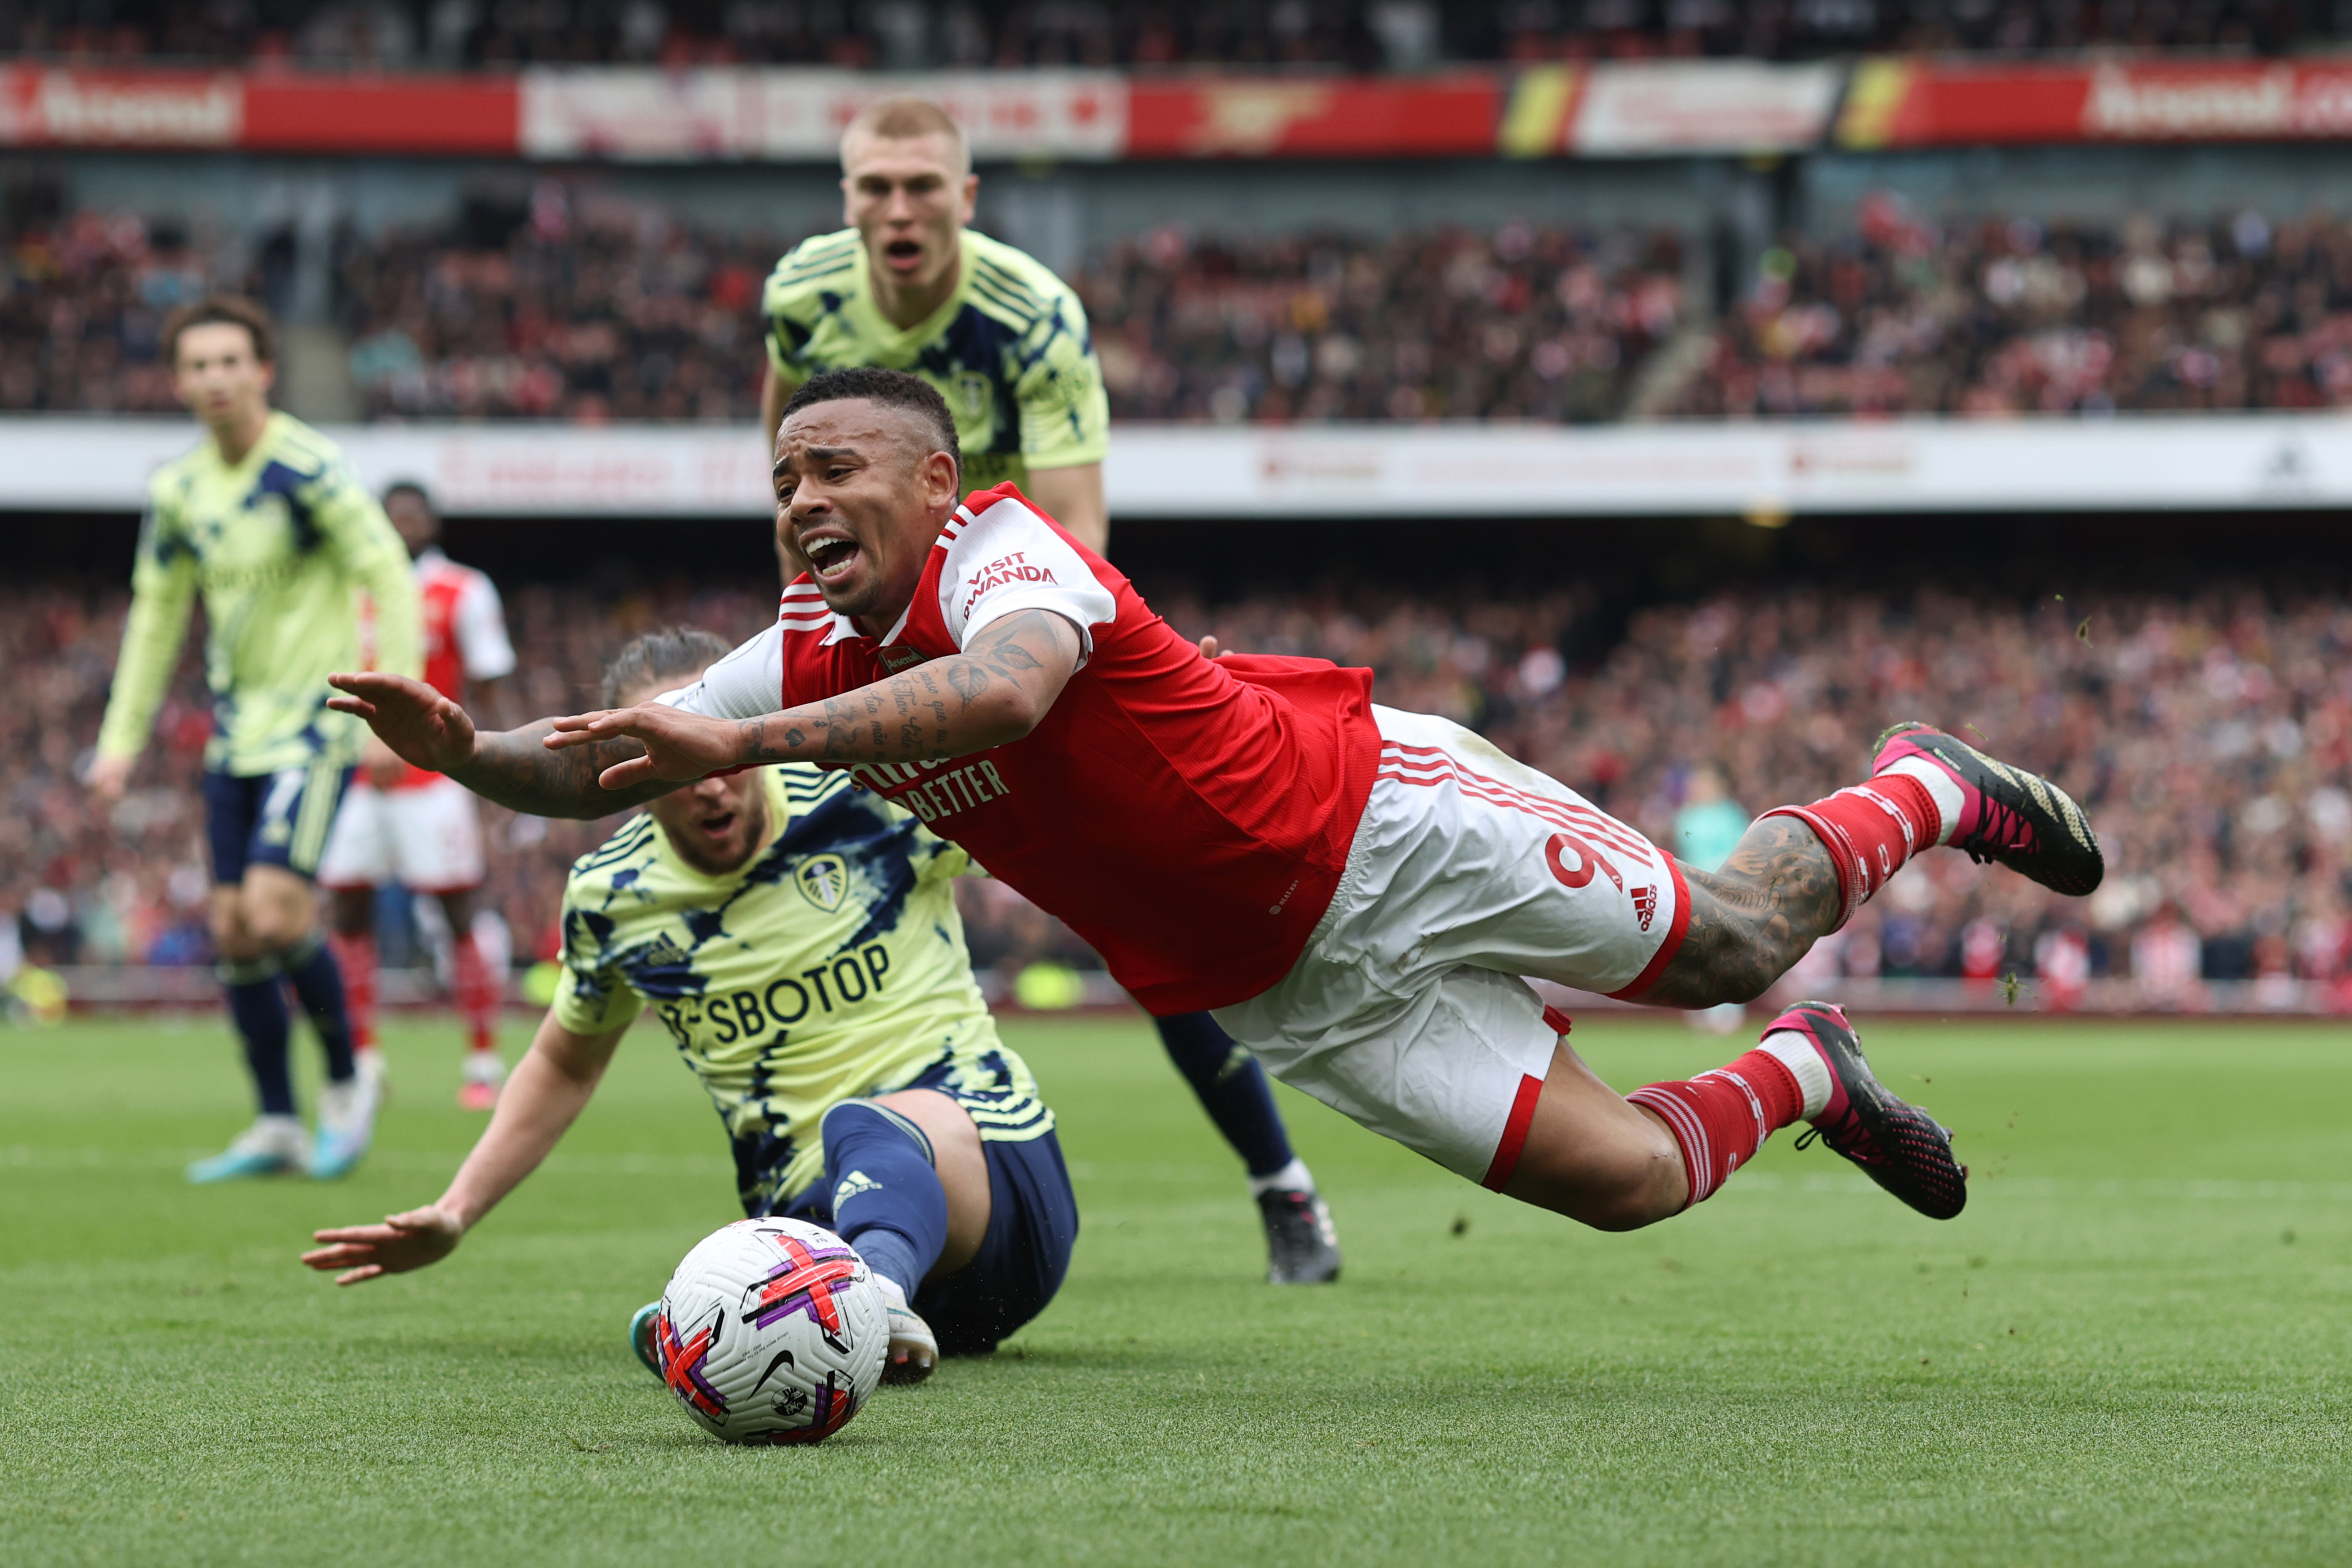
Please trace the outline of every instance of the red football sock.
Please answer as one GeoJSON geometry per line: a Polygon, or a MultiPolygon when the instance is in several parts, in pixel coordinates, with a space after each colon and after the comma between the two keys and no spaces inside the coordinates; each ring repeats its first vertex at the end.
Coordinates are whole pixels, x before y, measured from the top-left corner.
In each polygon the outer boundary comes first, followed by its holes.
{"type": "Polygon", "coordinates": [[[1925,784],[1900,773],[1882,773],[1865,784],[1848,788],[1805,806],[1781,806],[1763,815],[1793,816],[1811,828],[1827,849],[1838,871],[1841,889],[1839,928],[1916,853],[1941,842],[1943,836],[1939,813],[1925,784]]]}
{"type": "Polygon", "coordinates": [[[376,1048],[376,1030],[378,966],[377,947],[372,931],[351,934],[330,931],[327,939],[342,978],[352,1044],[355,1051],[376,1048]]]}
{"type": "Polygon", "coordinates": [[[467,1025],[470,1048],[478,1051],[494,1049],[499,994],[497,979],[490,972],[471,931],[453,934],[452,955],[455,998],[467,1025]]]}
{"type": "Polygon", "coordinates": [[[1657,1114],[1666,1124],[1684,1157],[1690,1186],[1685,1208],[1706,1199],[1757,1152],[1771,1132],[1798,1120],[1803,1107],[1803,1094],[1793,1072],[1765,1049],[1751,1049],[1725,1067],[1691,1079],[1651,1084],[1625,1097],[1657,1114]]]}

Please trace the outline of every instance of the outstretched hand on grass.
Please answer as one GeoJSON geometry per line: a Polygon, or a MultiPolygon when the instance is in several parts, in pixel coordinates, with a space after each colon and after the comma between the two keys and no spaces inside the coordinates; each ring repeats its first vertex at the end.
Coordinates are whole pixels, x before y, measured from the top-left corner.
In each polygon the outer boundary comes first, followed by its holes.
{"type": "Polygon", "coordinates": [[[322,1245],[301,1256],[300,1262],[320,1272],[341,1269],[334,1283],[346,1287],[385,1274],[409,1271],[436,1263],[455,1250],[464,1233],[457,1217],[437,1207],[428,1206],[387,1216],[381,1224],[317,1230],[312,1238],[322,1245]]]}
{"type": "Polygon", "coordinates": [[[327,682],[344,695],[328,699],[329,708],[364,718],[379,739],[404,761],[431,772],[447,773],[471,760],[476,749],[476,729],[463,708],[421,680],[382,672],[331,673],[327,682]]]}
{"type": "Polygon", "coordinates": [[[608,791],[655,781],[691,782],[742,763],[740,726],[734,721],[707,718],[656,702],[631,708],[603,710],[557,719],[543,743],[551,751],[625,739],[634,739],[646,748],[644,754],[614,763],[600,773],[598,782],[608,791]]]}

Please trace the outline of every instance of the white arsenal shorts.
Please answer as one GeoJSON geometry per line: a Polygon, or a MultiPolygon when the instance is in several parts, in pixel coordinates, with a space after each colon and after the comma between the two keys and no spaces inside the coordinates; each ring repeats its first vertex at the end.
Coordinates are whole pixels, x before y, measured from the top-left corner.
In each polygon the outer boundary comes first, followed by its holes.
{"type": "Polygon", "coordinates": [[[476,888],[485,879],[482,834],[476,797],[452,779],[436,776],[427,783],[385,790],[356,778],[344,795],[317,872],[318,883],[331,889],[400,883],[414,891],[441,893],[476,888]]]}
{"type": "Polygon", "coordinates": [[[1276,1077],[1454,1171],[1498,1190],[1510,1175],[1566,1018],[1549,1012],[1522,975],[1629,997],[1653,985],[1680,944],[1689,917],[1687,894],[1672,857],[1567,789],[1447,720],[1374,707],[1384,745],[1379,772],[1335,898],[1290,974],[1267,992],[1214,1015],[1276,1077]]]}

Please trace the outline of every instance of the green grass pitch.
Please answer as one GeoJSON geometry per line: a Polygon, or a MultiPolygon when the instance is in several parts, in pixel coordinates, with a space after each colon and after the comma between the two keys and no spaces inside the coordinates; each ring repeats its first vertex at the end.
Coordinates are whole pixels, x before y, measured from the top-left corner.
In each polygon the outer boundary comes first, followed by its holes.
{"type": "MultiPolygon", "coordinates": [[[[951,1363],[926,1387],[884,1391],[842,1436],[814,1450],[732,1450],[700,1435],[626,1352],[622,1327],[694,1240],[734,1215],[716,1121],[660,1037],[632,1036],[599,1100],[550,1164],[439,1268],[341,1292],[293,1263],[309,1229],[431,1199],[480,1124],[451,1104],[458,1052],[450,1026],[400,1026],[388,1043],[396,1093],[375,1152],[352,1180],[191,1189],[178,1172],[240,1125],[246,1091],[220,1026],[121,1022],[0,1034],[0,1552],[6,1563],[2342,1563],[2352,1560],[2352,1041],[2339,1026],[1864,1026],[1881,1075],[1954,1123],[1977,1177],[1969,1211],[1947,1226],[1915,1217],[1822,1150],[1796,1153],[1784,1135],[1701,1211],[1630,1237],[1604,1237],[1482,1193],[1286,1091],[1296,1136],[1334,1201],[1349,1263],[1336,1288],[1271,1289],[1237,1170],[1138,1020],[1011,1025],[1058,1111],[1086,1220],[1070,1281],[1051,1311],[990,1361],[951,1363]]],[[[1735,1047],[1682,1028],[1593,1017],[1577,1041],[1619,1088],[1718,1064],[1735,1047]]]]}

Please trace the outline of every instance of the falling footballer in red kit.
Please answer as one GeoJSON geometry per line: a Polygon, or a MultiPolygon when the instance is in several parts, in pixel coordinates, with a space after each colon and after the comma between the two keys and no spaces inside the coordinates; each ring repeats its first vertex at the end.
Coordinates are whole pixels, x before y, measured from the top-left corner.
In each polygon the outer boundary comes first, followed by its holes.
{"type": "Polygon", "coordinates": [[[1085,664],[1029,741],[971,760],[852,765],[860,784],[900,804],[1077,931],[1145,1006],[1160,1015],[1230,1005],[1266,988],[1289,970],[1336,888],[1381,753],[1366,670],[1341,670],[1322,660],[1231,657],[1211,661],[1149,609],[1121,574],[1035,512],[1011,485],[976,494],[940,534],[909,610],[884,638],[866,637],[804,578],[786,588],[777,625],[708,671],[700,687],[674,700],[696,711],[744,719],[842,693],[961,650],[964,638],[1020,608],[1046,607],[1086,627],[1085,664]]]}
{"type": "Polygon", "coordinates": [[[1966,1199],[1947,1132],[1874,1080],[1842,1010],[1803,1003],[1775,1018],[1759,1047],[1716,1073],[1618,1095],[1584,1067],[1528,978],[1684,1008],[1753,998],[1918,852],[1947,844],[2073,893],[2097,885],[2100,854],[2078,809],[2056,788],[1917,724],[1884,736],[1863,785],[1760,817],[1718,872],[1691,869],[1562,785],[1449,721],[1373,704],[1370,672],[1311,659],[1205,657],[1151,612],[1129,583],[1006,484],[958,504],[952,430],[934,393],[890,372],[821,376],[793,395],[777,439],[780,533],[812,566],[786,590],[777,623],[662,703],[486,737],[385,686],[346,683],[390,743],[450,758],[454,776],[522,810],[598,812],[724,766],[785,756],[845,767],[1089,941],[1116,978],[1156,1013],[1207,1008],[1277,1077],[1461,1174],[1605,1229],[1632,1228],[1675,1213],[1716,1191],[1774,1131],[1799,1121],[1916,1209],[1948,1218],[1966,1199]]]}

